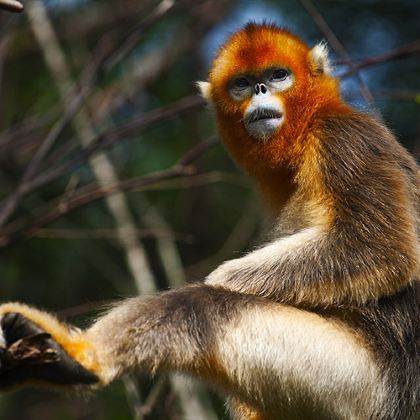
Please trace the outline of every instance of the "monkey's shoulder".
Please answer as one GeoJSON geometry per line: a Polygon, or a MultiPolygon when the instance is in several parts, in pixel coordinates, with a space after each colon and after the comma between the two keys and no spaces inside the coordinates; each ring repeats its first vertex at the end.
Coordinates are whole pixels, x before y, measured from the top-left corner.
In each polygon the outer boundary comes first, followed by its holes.
{"type": "Polygon", "coordinates": [[[407,167],[411,170],[419,170],[415,161],[408,151],[400,144],[396,137],[388,127],[376,117],[369,114],[350,109],[348,112],[340,113],[332,113],[328,115],[324,115],[318,120],[316,125],[321,132],[321,152],[334,158],[347,159],[353,162],[352,167],[359,167],[363,168],[363,163],[376,164],[382,162],[382,164],[398,164],[407,167]]]}

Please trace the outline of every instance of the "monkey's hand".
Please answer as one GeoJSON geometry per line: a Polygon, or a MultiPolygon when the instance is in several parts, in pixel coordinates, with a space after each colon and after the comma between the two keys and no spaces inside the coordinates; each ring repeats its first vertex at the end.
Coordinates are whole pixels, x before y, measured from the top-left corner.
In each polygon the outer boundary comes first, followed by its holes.
{"type": "Polygon", "coordinates": [[[100,380],[96,374],[95,355],[92,346],[84,339],[81,331],[67,327],[51,315],[20,304],[4,304],[0,308],[0,390],[12,388],[30,383],[41,383],[55,385],[95,384],[100,380]]]}

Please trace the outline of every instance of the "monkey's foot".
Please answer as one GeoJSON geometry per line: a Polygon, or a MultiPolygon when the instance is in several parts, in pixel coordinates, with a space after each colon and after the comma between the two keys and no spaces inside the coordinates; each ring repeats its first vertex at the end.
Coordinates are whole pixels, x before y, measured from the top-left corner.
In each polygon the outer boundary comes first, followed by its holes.
{"type": "Polygon", "coordinates": [[[55,385],[95,384],[100,381],[95,372],[94,353],[92,348],[82,337],[82,332],[72,329],[61,323],[51,315],[20,304],[7,304],[0,307],[0,390],[11,388],[30,383],[41,383],[55,385]]]}

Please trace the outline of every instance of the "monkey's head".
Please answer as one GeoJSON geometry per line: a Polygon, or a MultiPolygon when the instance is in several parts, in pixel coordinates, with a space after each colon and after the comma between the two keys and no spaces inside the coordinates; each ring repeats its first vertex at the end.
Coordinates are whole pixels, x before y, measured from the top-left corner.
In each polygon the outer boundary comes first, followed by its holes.
{"type": "Polygon", "coordinates": [[[330,66],[325,45],[320,44],[311,49],[297,37],[274,25],[249,23],[239,32],[234,33],[220,50],[212,65],[208,82],[198,82],[201,93],[212,105],[215,110],[222,139],[237,161],[250,173],[274,169],[299,155],[303,139],[315,113],[333,107],[341,106],[338,83],[330,74],[330,66]]]}

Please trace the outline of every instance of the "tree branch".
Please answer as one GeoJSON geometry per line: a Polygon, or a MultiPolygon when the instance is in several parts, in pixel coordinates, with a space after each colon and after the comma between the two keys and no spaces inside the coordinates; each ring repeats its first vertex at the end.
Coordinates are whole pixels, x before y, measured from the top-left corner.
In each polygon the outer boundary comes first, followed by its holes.
{"type": "Polygon", "coordinates": [[[23,5],[18,1],[14,0],[0,0],[0,9],[5,10],[11,12],[21,13],[24,9],[23,5]]]}
{"type": "MultiPolygon", "coordinates": [[[[191,165],[196,161],[210,148],[218,143],[214,137],[197,145],[188,152],[177,162],[171,167],[166,170],[160,171],[143,176],[120,181],[112,184],[104,185],[100,186],[95,182],[79,188],[68,193],[57,199],[50,208],[44,209],[40,212],[41,216],[26,226],[21,223],[14,221],[3,227],[0,231],[0,247],[3,247],[24,237],[28,237],[32,236],[42,227],[56,220],[62,216],[77,208],[104,197],[124,191],[131,190],[139,191],[148,186],[168,180],[184,176],[191,177],[195,172],[191,165]]],[[[220,176],[212,179],[213,182],[220,180],[220,176]]]]}
{"type": "MultiPolygon", "coordinates": [[[[416,55],[420,53],[420,40],[413,41],[414,42],[378,55],[373,56],[357,61],[353,63],[353,67],[348,69],[338,77],[344,78],[353,75],[356,71],[375,65],[387,62],[394,60],[406,58],[416,55]]],[[[347,64],[348,63],[342,62],[337,64],[347,64]]]]}
{"type": "Polygon", "coordinates": [[[344,47],[330,27],[324,18],[317,9],[311,0],[300,0],[301,3],[325,37],[333,49],[351,69],[355,75],[358,81],[361,93],[365,100],[368,104],[372,103],[374,98],[369,89],[355,67],[350,56],[344,47]]]}

